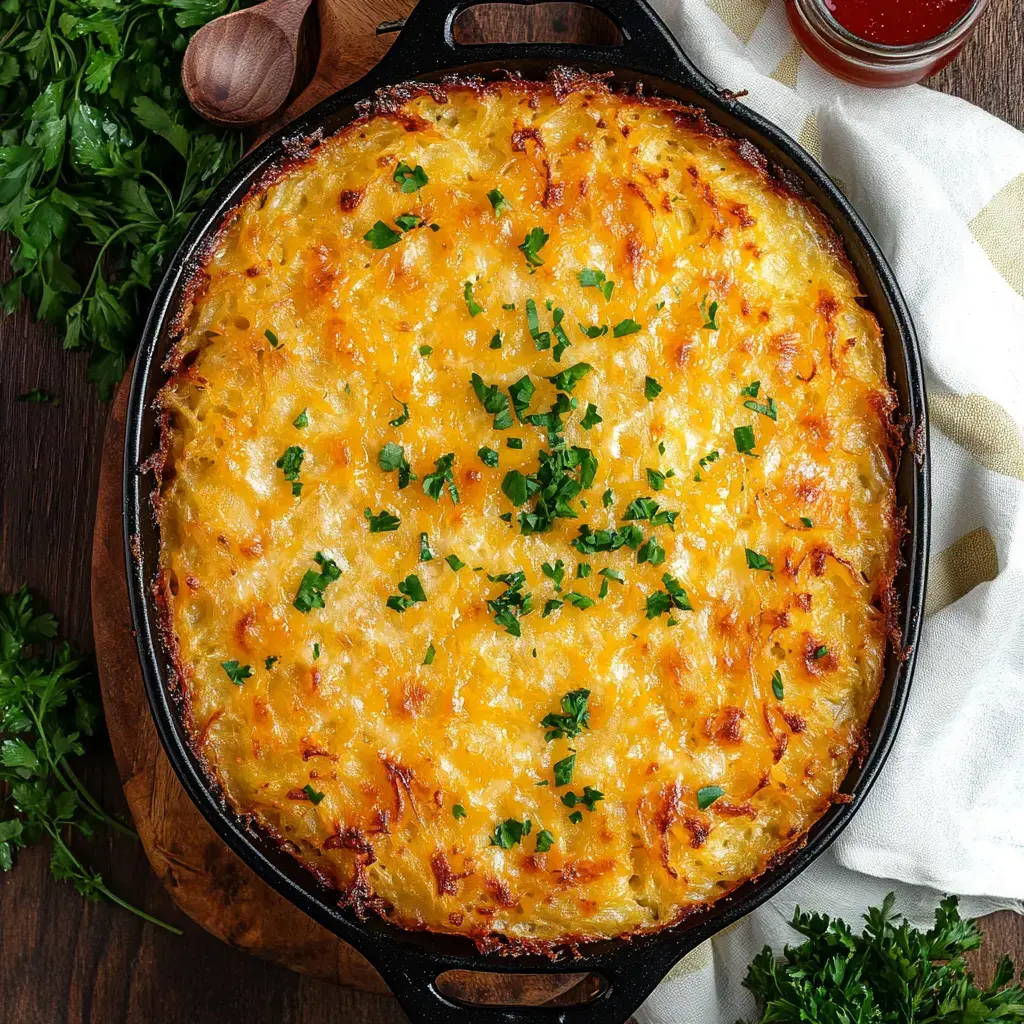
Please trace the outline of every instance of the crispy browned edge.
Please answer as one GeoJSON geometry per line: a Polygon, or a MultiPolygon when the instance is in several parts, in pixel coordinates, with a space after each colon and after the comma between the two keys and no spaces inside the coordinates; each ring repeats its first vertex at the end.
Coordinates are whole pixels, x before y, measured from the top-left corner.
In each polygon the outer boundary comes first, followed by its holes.
{"type": "MultiPolygon", "coordinates": [[[[423,124],[402,108],[413,99],[426,94],[439,103],[447,102],[451,91],[468,91],[480,97],[507,89],[537,97],[549,92],[560,103],[570,94],[589,90],[610,93],[605,74],[594,75],[568,67],[553,67],[544,82],[524,79],[512,72],[496,82],[473,76],[450,75],[435,83],[411,81],[384,87],[356,106],[358,116],[329,138],[339,141],[379,117],[394,118],[412,132],[423,124]]],[[[736,138],[710,119],[706,110],[665,98],[644,96],[640,87],[618,92],[635,103],[670,111],[676,124],[731,150],[757,173],[766,187],[801,203],[811,213],[829,253],[842,261],[855,280],[858,276],[840,239],[822,210],[807,196],[795,175],[773,164],[748,140],[736,138]]],[[[205,269],[215,247],[244,206],[296,168],[312,161],[324,137],[318,129],[313,135],[285,142],[286,157],[260,175],[207,241],[185,287],[180,307],[170,326],[171,334],[179,334],[207,281],[205,269]]],[[[351,909],[361,921],[372,910],[391,923],[410,931],[434,931],[423,924],[397,918],[372,890],[364,871],[373,854],[355,855],[353,881],[343,889],[301,856],[301,852],[254,815],[235,811],[244,826],[257,837],[268,838],[296,859],[323,888],[342,893],[337,905],[351,909]]],[[[169,607],[168,583],[161,563],[152,586],[160,639],[172,664],[167,685],[178,706],[191,747],[223,809],[229,809],[216,768],[209,763],[199,745],[187,677],[169,607]]],[[[670,928],[728,898],[738,889],[754,882],[783,864],[808,842],[808,834],[833,803],[848,803],[852,797],[839,791],[825,800],[815,820],[804,831],[789,838],[765,863],[762,870],[736,882],[713,900],[692,904],[653,928],[641,926],[614,938],[624,940],[670,928]]],[[[883,615],[892,655],[902,661],[909,653],[903,646],[895,579],[902,564],[900,549],[907,531],[905,510],[894,506],[889,518],[891,545],[888,567],[879,578],[874,601],[883,615]]],[[[482,928],[474,932],[436,931],[470,938],[481,953],[497,951],[509,955],[541,954],[553,959],[566,952],[578,958],[580,945],[607,940],[602,936],[566,935],[554,940],[526,940],[482,928]]],[[[153,472],[155,480],[151,503],[159,532],[162,489],[173,429],[170,415],[161,408],[162,388],[153,404],[159,413],[160,441],[157,450],[140,466],[140,473],[153,472]]],[[[894,476],[905,439],[906,423],[897,416],[898,397],[890,386],[872,403],[888,438],[887,453],[894,476]]],[[[175,344],[161,367],[168,377],[165,387],[188,372],[175,344]]],[[[863,764],[870,742],[865,730],[853,754],[857,765],[863,764]]],[[[874,707],[883,678],[879,678],[870,706],[874,707]]]]}

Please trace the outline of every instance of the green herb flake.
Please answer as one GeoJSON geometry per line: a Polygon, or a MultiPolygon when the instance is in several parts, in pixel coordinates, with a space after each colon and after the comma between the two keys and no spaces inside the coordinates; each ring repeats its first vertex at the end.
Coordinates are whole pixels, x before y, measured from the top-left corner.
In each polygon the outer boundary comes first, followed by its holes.
{"type": "Polygon", "coordinates": [[[557,559],[554,566],[547,562],[542,563],[542,573],[553,582],[556,591],[560,591],[565,575],[564,563],[561,559],[557,559]]]}
{"type": "Polygon", "coordinates": [[[324,798],[325,794],[316,790],[312,785],[307,784],[303,787],[302,791],[314,806],[318,805],[324,798]]]}
{"type": "Polygon", "coordinates": [[[612,580],[624,585],[625,579],[624,574],[620,571],[613,568],[607,567],[599,570],[599,575],[607,579],[612,580]]]}
{"type": "Polygon", "coordinates": [[[419,577],[414,574],[410,574],[398,584],[399,595],[391,595],[386,602],[387,607],[397,612],[402,613],[416,603],[422,603],[426,601],[426,595],[419,577]]]}
{"type": "Polygon", "coordinates": [[[389,426],[396,428],[405,424],[410,418],[409,408],[407,404],[396,399],[402,407],[402,413],[394,419],[389,421],[389,426]]]}
{"type": "Polygon", "coordinates": [[[467,815],[465,808],[460,804],[455,804],[452,808],[452,814],[455,819],[464,819],[467,815]]]}
{"type": "Polygon", "coordinates": [[[535,387],[528,375],[524,376],[509,386],[508,390],[511,398],[514,411],[520,422],[524,422],[526,413],[535,391],[535,387]]]}
{"type": "Polygon", "coordinates": [[[589,578],[592,572],[592,567],[590,563],[580,562],[577,566],[577,578],[582,579],[589,578]]]}
{"type": "Polygon", "coordinates": [[[394,218],[395,222],[403,232],[407,232],[421,226],[423,222],[422,218],[415,214],[405,213],[394,218]]]}
{"type": "Polygon", "coordinates": [[[428,183],[428,178],[422,167],[417,164],[414,169],[407,163],[401,160],[393,173],[393,180],[401,186],[401,191],[407,194],[416,192],[428,183]]]}
{"type": "Polygon", "coordinates": [[[551,832],[546,829],[539,831],[537,836],[535,852],[540,853],[544,853],[550,850],[554,842],[554,838],[551,832]]]}
{"type": "Polygon", "coordinates": [[[570,791],[562,795],[561,800],[564,805],[570,808],[580,805],[585,807],[590,813],[595,811],[597,802],[603,800],[603,793],[600,791],[589,786],[585,786],[582,796],[570,791]]]}
{"type": "Polygon", "coordinates": [[[594,325],[586,326],[578,322],[578,326],[581,332],[588,338],[593,339],[604,336],[608,333],[608,325],[594,325]]]}
{"type": "Polygon", "coordinates": [[[499,453],[495,450],[486,446],[484,446],[477,450],[477,454],[483,464],[491,468],[497,468],[499,464],[499,453]]]}
{"type": "Polygon", "coordinates": [[[493,350],[501,349],[502,345],[502,336],[500,330],[495,332],[489,343],[489,348],[493,350]]]}
{"type": "Polygon", "coordinates": [[[666,572],[662,577],[662,581],[665,586],[665,591],[657,591],[647,597],[646,617],[651,620],[672,609],[689,611],[693,610],[686,591],[674,576],[666,572]]]}
{"type": "Polygon", "coordinates": [[[610,507],[614,502],[614,494],[612,488],[607,488],[602,495],[602,503],[605,508],[610,507]]]}
{"type": "Polygon", "coordinates": [[[562,607],[564,603],[562,600],[553,598],[546,601],[542,612],[542,618],[545,618],[562,607]]]}
{"type": "Polygon", "coordinates": [[[761,384],[760,380],[754,380],[748,385],[741,387],[741,395],[748,396],[755,399],[759,393],[761,384]]]}
{"type": "Polygon", "coordinates": [[[433,348],[429,345],[423,345],[420,346],[418,350],[420,355],[425,358],[430,356],[433,352],[433,348]]]}
{"type": "Polygon", "coordinates": [[[808,529],[813,528],[813,521],[807,517],[801,516],[800,521],[803,526],[808,529]]]}
{"type": "Polygon", "coordinates": [[[615,283],[607,279],[603,271],[585,268],[577,273],[577,279],[582,287],[596,287],[603,295],[608,302],[611,296],[615,283]]]}
{"type": "Polygon", "coordinates": [[[321,645],[317,642],[313,644],[313,659],[318,660],[321,655],[321,645]]]}
{"type": "Polygon", "coordinates": [[[581,734],[582,730],[589,727],[589,713],[587,705],[590,694],[590,690],[581,688],[565,694],[561,699],[561,713],[549,713],[539,723],[548,730],[544,736],[547,742],[565,737],[572,739],[581,734]]]}
{"type": "Polygon", "coordinates": [[[736,447],[738,453],[743,454],[751,455],[756,445],[755,435],[752,427],[747,425],[744,425],[734,428],[734,439],[736,447]]]}
{"type": "Polygon", "coordinates": [[[300,497],[303,485],[298,479],[305,452],[300,446],[290,446],[276,462],[276,467],[282,469],[286,481],[291,482],[293,496],[300,497]]]}
{"type": "Polygon", "coordinates": [[[773,398],[769,397],[766,404],[759,403],[752,400],[748,400],[743,403],[744,407],[751,410],[772,420],[777,422],[778,414],[777,408],[773,398]]]}
{"type": "Polygon", "coordinates": [[[771,680],[772,689],[776,699],[781,701],[784,697],[784,686],[780,670],[776,669],[773,674],[771,680]]]}
{"type": "Polygon", "coordinates": [[[400,524],[400,518],[384,508],[378,513],[374,514],[369,507],[364,509],[364,516],[368,521],[370,533],[376,533],[393,532],[397,530],[400,524]]]}
{"type": "Polygon", "coordinates": [[[532,594],[522,592],[525,584],[525,575],[521,570],[495,575],[488,574],[487,579],[493,583],[503,583],[507,589],[495,598],[487,599],[487,606],[494,616],[495,623],[504,627],[507,633],[516,637],[521,636],[520,616],[527,614],[532,610],[532,594]]]}
{"type": "Polygon", "coordinates": [[[279,660],[278,656],[268,656],[265,660],[265,670],[271,670],[276,662],[279,660]]]}
{"type": "Polygon", "coordinates": [[[493,188],[487,194],[488,199],[496,216],[500,217],[503,214],[511,210],[511,206],[499,189],[493,188]]]}
{"type": "Polygon", "coordinates": [[[436,649],[432,643],[428,646],[422,665],[429,666],[433,664],[436,654],[436,649]]]}
{"type": "Polygon", "coordinates": [[[560,391],[572,392],[577,384],[594,369],[590,364],[580,362],[568,367],[557,374],[546,378],[560,391]]]}
{"type": "Polygon", "coordinates": [[[303,409],[301,413],[295,418],[292,425],[298,429],[305,429],[309,424],[309,419],[307,409],[303,409]]]}
{"type": "Polygon", "coordinates": [[[697,790],[697,805],[700,810],[704,810],[725,794],[725,790],[721,787],[717,786],[705,786],[697,790]]]}
{"type": "Polygon", "coordinates": [[[518,246],[519,250],[524,254],[528,264],[532,267],[542,266],[544,262],[539,255],[539,251],[547,242],[550,236],[539,226],[531,229],[525,238],[523,243],[518,246]]]}
{"type": "Polygon", "coordinates": [[[435,472],[425,476],[423,480],[423,489],[425,494],[438,502],[446,482],[453,504],[458,504],[460,500],[459,493],[455,483],[453,474],[454,454],[448,453],[435,460],[435,472]]]}
{"type": "Polygon", "coordinates": [[[435,557],[429,546],[429,540],[427,532],[421,532],[419,536],[420,542],[419,561],[425,562],[431,560],[435,557]]]}
{"type": "Polygon", "coordinates": [[[618,338],[630,335],[638,332],[642,330],[642,325],[630,318],[626,318],[614,326],[612,331],[613,337],[618,338]]]}
{"type": "Polygon", "coordinates": [[[656,469],[647,468],[646,473],[648,484],[653,491],[660,491],[664,489],[666,477],[666,474],[656,469]]]}
{"type": "Polygon", "coordinates": [[[709,307],[707,304],[708,295],[705,295],[700,304],[700,311],[704,321],[702,325],[702,329],[719,331],[719,326],[717,320],[717,314],[719,309],[719,305],[717,301],[712,301],[709,307]]]}
{"type": "Polygon", "coordinates": [[[406,459],[403,446],[393,442],[388,442],[381,450],[378,455],[378,464],[383,471],[388,473],[396,471],[399,490],[406,488],[410,482],[417,480],[416,475],[412,473],[410,465],[406,459]]]}
{"type": "Polygon", "coordinates": [[[449,566],[453,571],[458,572],[461,568],[465,567],[467,563],[463,562],[456,554],[450,554],[445,557],[445,560],[449,566]]]}
{"type": "Polygon", "coordinates": [[[555,786],[565,786],[571,783],[576,760],[576,754],[572,753],[563,759],[555,763],[553,768],[555,786]]]}
{"type": "Polygon", "coordinates": [[[587,430],[604,421],[598,412],[597,406],[592,403],[588,403],[587,409],[583,417],[580,421],[580,427],[587,430]]]}
{"type": "Polygon", "coordinates": [[[221,666],[232,683],[238,686],[243,685],[244,681],[252,676],[252,671],[249,665],[242,665],[236,660],[221,662],[221,666]]]}
{"type": "Polygon", "coordinates": [[[319,573],[313,570],[308,570],[303,576],[293,603],[294,607],[301,612],[307,614],[314,608],[325,608],[324,596],[327,586],[341,577],[341,571],[335,562],[318,551],[314,556],[314,560],[321,568],[319,573]]]}
{"type": "Polygon", "coordinates": [[[770,560],[766,557],[749,548],[745,548],[745,554],[747,567],[751,569],[773,572],[774,568],[770,560]]]}
{"type": "Polygon", "coordinates": [[[666,552],[655,537],[651,536],[641,546],[637,552],[637,560],[638,564],[642,564],[646,562],[653,566],[657,566],[663,564],[666,558],[666,552]]]}
{"type": "Polygon", "coordinates": [[[264,335],[273,349],[280,348],[281,344],[276,334],[271,329],[265,330],[264,335]]]}
{"type": "Polygon", "coordinates": [[[582,812],[576,811],[567,816],[569,821],[574,824],[578,824],[582,821],[583,817],[582,812]]]}
{"type": "Polygon", "coordinates": [[[363,237],[373,249],[378,250],[386,249],[401,240],[401,233],[394,230],[382,221],[378,219],[373,226],[363,237]]]}
{"type": "Polygon", "coordinates": [[[475,300],[473,293],[473,285],[471,281],[466,281],[464,288],[464,298],[471,317],[475,317],[480,313],[484,312],[484,308],[475,300]]]}
{"type": "Polygon", "coordinates": [[[829,652],[828,646],[823,645],[815,649],[811,657],[815,660],[819,660],[827,656],[829,652]]]}
{"type": "Polygon", "coordinates": [[[522,822],[515,819],[510,818],[497,825],[494,832],[490,837],[490,845],[499,847],[503,849],[510,850],[517,844],[521,843],[524,837],[530,834],[532,824],[529,818],[522,822]]]}
{"type": "Polygon", "coordinates": [[[493,416],[492,426],[496,430],[502,430],[510,428],[514,423],[509,405],[509,397],[500,391],[497,385],[486,385],[478,373],[472,373],[471,384],[478,399],[486,412],[493,416]]]}
{"type": "Polygon", "coordinates": [[[540,331],[539,320],[535,302],[532,298],[526,299],[526,310],[528,330],[535,343],[535,348],[539,351],[549,350],[551,342],[549,333],[540,331]]]}
{"type": "Polygon", "coordinates": [[[653,377],[645,376],[644,394],[646,399],[651,402],[662,392],[663,388],[653,377]]]}

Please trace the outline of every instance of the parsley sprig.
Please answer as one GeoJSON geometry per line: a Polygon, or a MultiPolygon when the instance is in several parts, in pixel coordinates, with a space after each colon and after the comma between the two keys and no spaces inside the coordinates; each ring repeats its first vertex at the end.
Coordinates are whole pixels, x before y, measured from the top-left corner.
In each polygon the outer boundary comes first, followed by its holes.
{"type": "Polygon", "coordinates": [[[57,623],[48,613],[38,613],[26,587],[0,597],[0,871],[12,870],[15,851],[48,839],[51,845],[50,871],[57,880],[70,882],[80,894],[91,900],[106,898],[146,920],[178,935],[182,932],[126,902],[107,887],[100,874],[87,868],[72,849],[72,836],[91,837],[97,826],[105,826],[136,839],[136,833],[106,813],[77,777],[69,760],[84,753],[83,738],[92,735],[99,716],[91,674],[67,643],[56,643],[57,623]]]}

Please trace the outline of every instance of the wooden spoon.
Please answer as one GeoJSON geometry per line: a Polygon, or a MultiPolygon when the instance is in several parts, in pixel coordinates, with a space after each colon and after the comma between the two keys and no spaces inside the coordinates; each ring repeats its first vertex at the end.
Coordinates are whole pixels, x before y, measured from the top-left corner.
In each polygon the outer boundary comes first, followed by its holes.
{"type": "Polygon", "coordinates": [[[267,0],[261,4],[217,18],[196,32],[187,47],[182,66],[183,86],[193,108],[204,118],[223,124],[246,125],[265,120],[278,110],[287,98],[295,75],[298,39],[303,18],[311,0],[267,0]]]}

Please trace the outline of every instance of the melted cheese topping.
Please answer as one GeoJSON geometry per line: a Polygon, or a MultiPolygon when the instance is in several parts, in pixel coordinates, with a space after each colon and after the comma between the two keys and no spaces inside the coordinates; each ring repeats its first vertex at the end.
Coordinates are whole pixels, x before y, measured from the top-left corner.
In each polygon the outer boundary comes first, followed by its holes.
{"type": "Polygon", "coordinates": [[[563,95],[531,83],[415,95],[348,128],[241,206],[211,252],[164,390],[166,456],[159,509],[166,627],[187,700],[194,742],[233,807],[260,822],[361,912],[369,906],[408,926],[533,942],[577,941],[661,927],[728,892],[796,843],[839,792],[881,679],[886,643],[884,606],[895,563],[894,495],[886,433],[891,404],[878,323],[858,302],[859,284],[818,211],[771,180],[753,153],[682,107],[616,96],[591,81],[563,95]],[[536,387],[526,415],[547,412],[557,398],[551,376],[580,361],[593,367],[568,394],[577,406],[563,415],[565,444],[591,450],[597,470],[547,530],[523,534],[519,512],[501,486],[511,469],[529,477],[550,445],[546,428],[524,422],[499,430],[470,385],[473,373],[503,394],[526,374],[536,387]],[[542,720],[583,687],[590,719],[577,737],[548,739],[542,720]],[[583,524],[595,531],[637,526],[645,545],[583,555],[571,545],[583,524]],[[488,605],[509,588],[489,577],[522,571],[532,610],[510,609],[511,635],[488,605]],[[341,571],[307,612],[293,603],[318,551],[341,571]],[[451,452],[458,499],[424,493],[436,461],[451,452]],[[679,515],[673,524],[623,519],[642,496],[679,515]],[[415,481],[380,468],[381,449],[400,444],[415,481]],[[520,245],[535,227],[549,234],[532,267],[520,245]],[[378,250],[364,238],[379,220],[401,238],[378,250]],[[553,766],[576,751],[571,783],[557,786],[553,766]],[[372,533],[367,513],[398,516],[397,530],[372,533]],[[562,797],[588,786],[604,795],[572,809],[562,797]],[[296,480],[277,462],[295,445],[303,451],[296,480]],[[614,289],[580,285],[584,268],[602,272],[614,289]],[[684,587],[686,600],[648,618],[667,601],[670,587],[684,587]],[[555,362],[557,314],[571,345],[555,362]],[[538,344],[527,325],[527,299],[536,302],[538,344]],[[477,454],[484,445],[500,453],[494,469],[477,454]],[[541,568],[565,564],[560,588],[541,568]],[[601,422],[581,427],[590,403],[601,422]],[[592,339],[578,325],[609,329],[592,339]],[[423,220],[403,231],[402,214],[423,220]]]}

